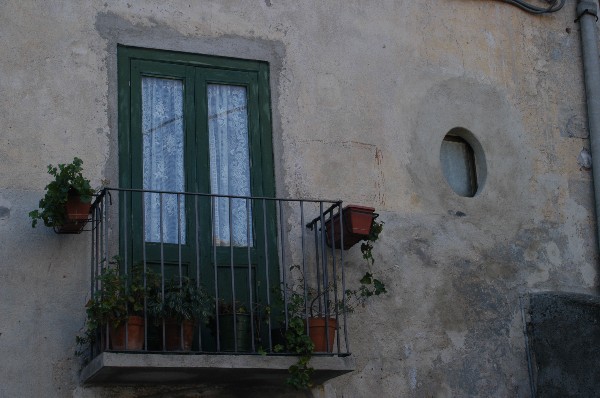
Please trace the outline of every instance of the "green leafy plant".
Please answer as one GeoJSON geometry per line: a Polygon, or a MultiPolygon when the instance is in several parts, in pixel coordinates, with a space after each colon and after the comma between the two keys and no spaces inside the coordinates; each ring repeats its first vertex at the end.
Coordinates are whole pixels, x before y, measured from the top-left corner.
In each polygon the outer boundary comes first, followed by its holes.
{"type": "Polygon", "coordinates": [[[125,274],[122,269],[120,257],[115,256],[97,277],[96,282],[100,285],[98,289],[86,304],[86,329],[83,336],[77,336],[76,340],[81,349],[75,353],[82,356],[86,345],[95,343],[100,328],[109,325],[115,328],[125,323],[130,315],[142,315],[143,313],[147,289],[144,285],[144,273],[141,265],[133,265],[130,273],[125,274]]]}
{"type": "Polygon", "coordinates": [[[149,313],[157,319],[175,319],[179,322],[184,320],[193,321],[207,321],[214,312],[214,300],[211,296],[207,294],[203,287],[196,284],[196,282],[188,277],[182,277],[181,282],[177,279],[173,279],[166,284],[164,296],[160,290],[160,280],[152,279],[151,290],[156,291],[156,299],[151,298],[148,305],[149,313]]]}
{"type": "MultiPolygon", "coordinates": [[[[348,289],[345,291],[346,299],[346,306],[345,310],[348,312],[353,312],[355,308],[359,305],[364,307],[366,299],[373,296],[378,296],[387,292],[385,285],[382,281],[374,277],[372,271],[367,271],[359,280],[360,286],[355,289],[348,289]]],[[[363,258],[367,261],[370,269],[374,264],[375,260],[373,256],[373,243],[377,241],[383,230],[384,222],[374,221],[369,235],[365,241],[361,245],[361,250],[363,258]]]]}
{"type": "MultiPolygon", "coordinates": [[[[312,387],[313,383],[311,377],[314,372],[314,368],[310,365],[310,361],[314,353],[314,344],[306,332],[306,305],[303,293],[296,291],[294,286],[285,290],[278,287],[273,289],[273,295],[274,307],[282,310],[276,312],[275,321],[283,325],[285,324],[285,312],[284,308],[287,308],[288,317],[287,326],[283,334],[284,340],[284,344],[278,344],[273,347],[274,352],[286,352],[298,355],[298,361],[288,368],[289,375],[285,383],[296,389],[306,389],[312,387]],[[287,299],[287,307],[285,303],[287,299]],[[287,295],[284,299],[284,294],[287,295]]],[[[291,269],[299,267],[292,266],[291,269]]]]}
{"type": "Polygon", "coordinates": [[[371,272],[366,272],[359,280],[359,286],[356,288],[347,288],[344,292],[345,298],[339,294],[335,295],[337,289],[340,287],[338,283],[331,283],[319,292],[312,288],[308,289],[307,297],[309,301],[308,309],[310,317],[325,317],[327,311],[331,314],[352,313],[359,307],[364,307],[368,298],[386,293],[388,293],[383,282],[375,278],[371,272]]]}
{"type": "Polygon", "coordinates": [[[51,182],[45,187],[46,191],[45,195],[39,202],[39,208],[28,213],[32,220],[32,227],[36,227],[38,221],[42,220],[45,226],[52,227],[64,225],[67,220],[66,208],[65,207],[69,196],[78,195],[82,203],[90,203],[94,192],[90,185],[90,181],[82,176],[82,167],[83,161],[79,158],[75,157],[71,163],[67,164],[60,164],[56,167],[48,164],[48,174],[54,177],[54,181],[51,182]]]}
{"type": "MultiPolygon", "coordinates": [[[[131,268],[130,272],[127,276],[123,275],[123,278],[126,278],[126,295],[128,303],[128,311],[130,315],[144,315],[144,305],[147,307],[158,301],[158,292],[157,287],[160,286],[160,276],[147,267],[145,271],[142,263],[135,263],[131,268]]],[[[120,258],[115,256],[116,261],[120,264],[120,258]]]]}
{"type": "Polygon", "coordinates": [[[304,319],[297,316],[292,316],[289,320],[288,327],[285,334],[286,346],[288,352],[298,355],[298,361],[289,367],[289,376],[286,381],[287,384],[297,389],[304,389],[312,387],[313,384],[311,378],[314,372],[314,368],[310,365],[310,361],[313,355],[315,346],[311,339],[306,333],[306,328],[304,319]]]}
{"type": "Polygon", "coordinates": [[[374,264],[374,258],[372,254],[373,247],[373,243],[379,239],[379,235],[382,233],[383,229],[384,221],[379,222],[374,219],[369,235],[361,245],[361,251],[364,259],[372,265],[374,264]]]}

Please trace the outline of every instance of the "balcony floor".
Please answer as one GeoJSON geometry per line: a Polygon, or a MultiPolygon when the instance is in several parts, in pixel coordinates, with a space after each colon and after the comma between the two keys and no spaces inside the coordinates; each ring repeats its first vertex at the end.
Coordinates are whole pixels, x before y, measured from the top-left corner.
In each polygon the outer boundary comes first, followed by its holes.
{"type": "MultiPolygon", "coordinates": [[[[285,386],[289,366],[296,362],[297,358],[293,356],[238,355],[182,354],[103,352],[93,359],[81,372],[81,380],[88,385],[107,385],[174,384],[187,384],[206,383],[226,385],[231,384],[248,386],[285,386]]],[[[354,362],[351,356],[340,357],[334,356],[314,356],[309,364],[315,369],[312,379],[315,384],[321,384],[326,381],[354,370],[354,362]]]]}

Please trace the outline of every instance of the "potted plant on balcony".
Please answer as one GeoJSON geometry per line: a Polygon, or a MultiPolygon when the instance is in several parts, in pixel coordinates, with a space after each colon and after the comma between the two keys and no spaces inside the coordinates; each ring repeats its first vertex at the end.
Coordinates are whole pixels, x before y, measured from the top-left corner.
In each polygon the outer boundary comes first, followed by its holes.
{"type": "MultiPolygon", "coordinates": [[[[315,371],[310,365],[310,360],[314,353],[334,351],[334,344],[338,328],[337,318],[339,314],[353,312],[360,306],[364,306],[368,298],[387,293],[384,283],[373,276],[372,272],[368,271],[360,278],[356,288],[348,288],[343,292],[337,291],[341,286],[339,282],[329,284],[319,290],[308,287],[304,295],[305,280],[299,265],[290,267],[290,272],[299,272],[300,276],[295,283],[282,289],[277,289],[275,296],[280,308],[287,308],[288,320],[284,344],[275,347],[275,351],[287,351],[298,355],[298,362],[289,367],[290,375],[287,380],[287,384],[299,389],[312,387],[311,375],[315,371]]],[[[383,222],[374,222],[360,249],[370,268],[374,263],[373,250],[373,243],[378,240],[379,236],[383,229],[383,222]]]]}
{"type": "MultiPolygon", "coordinates": [[[[179,280],[171,280],[165,288],[164,296],[159,292],[156,300],[149,300],[149,312],[156,320],[159,325],[164,321],[165,347],[166,351],[190,351],[192,347],[194,332],[199,321],[207,321],[213,313],[214,302],[204,289],[193,280],[187,277],[183,277],[179,280]]],[[[157,290],[158,286],[154,284],[153,290],[157,290]]]]}
{"type": "MultiPolygon", "coordinates": [[[[217,308],[218,312],[218,324],[220,351],[236,351],[247,352],[252,350],[251,317],[247,306],[239,301],[233,301],[219,300],[217,308]]],[[[215,334],[217,325],[215,317],[211,321],[211,325],[213,329],[213,334],[215,334]]]]}
{"type": "Polygon", "coordinates": [[[54,228],[56,233],[79,233],[88,221],[94,191],[90,185],[90,181],[82,176],[82,160],[76,157],[68,164],[60,164],[56,167],[48,164],[48,173],[55,178],[45,187],[46,193],[39,203],[39,208],[28,213],[32,221],[32,227],[36,227],[37,221],[42,220],[45,226],[54,228]]]}
{"type": "MultiPolygon", "coordinates": [[[[118,257],[114,257],[107,267],[103,269],[96,279],[100,287],[86,305],[87,320],[85,336],[77,338],[78,343],[82,345],[95,342],[99,332],[102,337],[106,336],[105,330],[108,329],[109,348],[115,350],[142,350],[144,342],[144,303],[146,290],[143,283],[143,271],[141,266],[133,266],[129,275],[124,275],[120,269],[121,262],[118,257]]],[[[106,346],[105,340],[101,340],[102,345],[106,346]]]]}
{"type": "MultiPolygon", "coordinates": [[[[315,353],[334,353],[334,344],[338,329],[337,316],[343,312],[352,313],[359,305],[363,307],[368,297],[387,293],[384,283],[374,277],[368,271],[359,281],[360,286],[355,289],[348,289],[344,292],[345,300],[339,300],[336,305],[327,294],[332,293],[338,286],[331,284],[325,289],[318,293],[313,289],[308,289],[307,296],[310,303],[306,306],[304,294],[294,288],[304,285],[302,279],[287,292],[287,305],[288,319],[287,328],[284,333],[284,343],[275,346],[273,351],[278,352],[286,351],[297,355],[299,360],[288,368],[289,376],[285,383],[297,389],[305,389],[313,386],[311,378],[314,370],[310,364],[310,360],[315,353]]],[[[279,305],[282,306],[284,298],[278,297],[279,305]]],[[[280,291],[280,296],[284,293],[280,291]]]]}
{"type": "Polygon", "coordinates": [[[314,352],[328,352],[330,353],[334,351],[334,343],[338,327],[337,317],[344,313],[349,314],[355,311],[357,307],[365,305],[366,301],[369,297],[387,293],[384,283],[373,277],[372,272],[366,272],[359,281],[359,286],[356,288],[348,288],[341,294],[336,295],[336,291],[339,287],[332,283],[317,294],[313,289],[309,289],[308,296],[310,300],[309,311],[309,316],[307,319],[310,337],[314,344],[314,352]]]}
{"type": "MultiPolygon", "coordinates": [[[[308,298],[310,302],[309,307],[310,315],[308,319],[309,334],[315,346],[315,352],[332,352],[337,326],[336,314],[351,313],[359,306],[364,306],[367,299],[372,296],[377,296],[387,292],[384,283],[373,276],[372,272],[368,271],[359,279],[358,288],[347,288],[343,293],[336,296],[337,284],[331,283],[319,292],[309,288],[308,298]]],[[[383,223],[371,219],[367,235],[362,238],[361,251],[370,268],[374,264],[373,249],[373,243],[378,240],[383,228],[383,223]]],[[[364,227],[369,224],[365,222],[364,227]]]]}

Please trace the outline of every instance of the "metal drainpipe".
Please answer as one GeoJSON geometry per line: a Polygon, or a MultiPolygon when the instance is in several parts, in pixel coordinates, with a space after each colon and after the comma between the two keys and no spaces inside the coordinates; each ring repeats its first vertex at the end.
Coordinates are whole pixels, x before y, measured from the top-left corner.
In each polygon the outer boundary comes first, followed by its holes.
{"type": "Polygon", "coordinates": [[[577,7],[577,19],[580,24],[582,53],[583,57],[584,76],[587,105],[587,113],[590,142],[592,158],[592,172],[595,200],[595,206],[598,237],[600,242],[600,62],[598,49],[597,30],[596,26],[598,11],[598,6],[596,0],[579,0],[577,7]]]}

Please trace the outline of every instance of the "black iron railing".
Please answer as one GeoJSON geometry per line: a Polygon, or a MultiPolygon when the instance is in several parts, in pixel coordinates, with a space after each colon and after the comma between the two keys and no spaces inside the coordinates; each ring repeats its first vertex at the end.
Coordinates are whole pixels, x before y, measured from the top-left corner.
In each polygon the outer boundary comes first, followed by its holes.
{"type": "MultiPolygon", "coordinates": [[[[104,351],[219,353],[283,355],[292,353],[286,340],[286,331],[293,320],[302,319],[306,333],[315,343],[315,355],[349,355],[350,351],[346,321],[346,285],[343,260],[343,233],[340,242],[328,238],[327,228],[332,229],[333,217],[341,212],[342,201],[271,198],[130,189],[104,188],[92,205],[91,284],[91,296],[97,300],[105,298],[109,286],[105,275],[112,270],[124,281],[122,293],[128,296],[126,310],[128,317],[139,316],[141,327],[125,322],[120,329],[105,320],[96,332],[91,347],[92,358],[104,351]],[[132,341],[138,332],[142,335],[140,343],[132,341]],[[316,336],[323,331],[323,342],[316,336]],[[192,318],[193,322],[183,322],[183,318],[192,318]]],[[[335,217],[335,227],[343,231],[343,217],[335,217]]]]}

